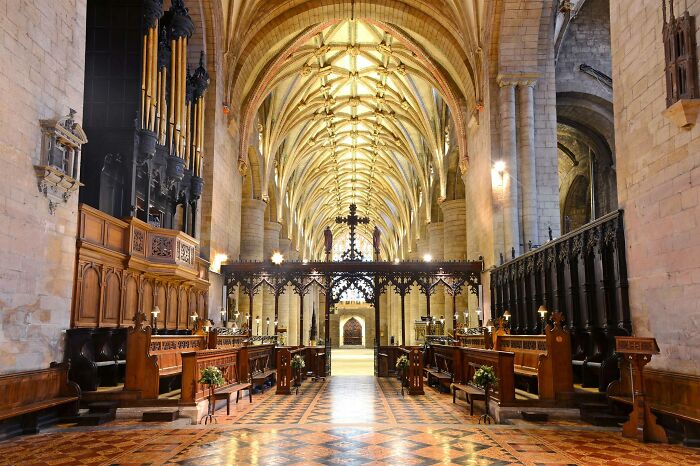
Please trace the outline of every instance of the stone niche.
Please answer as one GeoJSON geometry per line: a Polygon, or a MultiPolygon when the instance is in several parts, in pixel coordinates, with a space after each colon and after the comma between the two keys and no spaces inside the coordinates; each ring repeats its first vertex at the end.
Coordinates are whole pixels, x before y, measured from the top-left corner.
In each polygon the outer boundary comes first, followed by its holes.
{"type": "Polygon", "coordinates": [[[82,128],[75,120],[76,110],[70,109],[69,114],[56,120],[41,120],[42,138],[41,159],[39,164],[34,166],[36,175],[38,179],[38,189],[49,200],[49,212],[53,215],[57,206],[61,203],[66,203],[69,199],[81,186],[80,177],[81,146],[88,141],[85,133],[82,128]]]}

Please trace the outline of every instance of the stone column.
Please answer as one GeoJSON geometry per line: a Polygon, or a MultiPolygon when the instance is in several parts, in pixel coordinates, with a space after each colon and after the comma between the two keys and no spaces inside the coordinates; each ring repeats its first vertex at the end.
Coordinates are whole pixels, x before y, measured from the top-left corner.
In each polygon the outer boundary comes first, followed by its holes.
{"type": "MultiPolygon", "coordinates": [[[[437,262],[444,260],[444,238],[443,222],[432,222],[428,227],[428,231],[429,251],[432,257],[432,260],[437,262]]],[[[444,286],[440,285],[435,289],[434,293],[431,297],[431,315],[438,319],[442,316],[445,320],[446,328],[452,328],[451,317],[445,314],[445,293],[444,286]],[[447,320],[450,320],[449,325],[447,320]]]]}
{"type": "MultiPolygon", "coordinates": [[[[465,260],[467,256],[466,217],[466,199],[458,199],[456,200],[446,201],[441,204],[441,208],[443,213],[443,232],[445,240],[444,243],[444,260],[448,261],[453,260],[465,260]]],[[[464,323],[464,310],[467,306],[468,290],[465,286],[456,298],[457,315],[458,321],[464,323]]],[[[452,328],[452,317],[454,312],[453,305],[453,299],[451,293],[445,291],[445,320],[450,322],[448,328],[452,328]]]]}
{"type": "MultiPolygon", "coordinates": [[[[416,307],[417,313],[413,320],[418,320],[422,316],[427,316],[427,311],[426,296],[422,294],[418,286],[415,287],[416,295],[416,307]]],[[[425,234],[424,237],[417,240],[417,260],[422,261],[424,260],[424,256],[429,252],[429,243],[428,239],[425,234]]]]}
{"type": "MultiPolygon", "coordinates": [[[[284,328],[289,330],[290,304],[291,296],[293,295],[293,291],[290,286],[286,286],[284,294],[280,295],[278,305],[278,327],[284,328]]],[[[279,250],[283,254],[285,262],[290,260],[290,252],[291,240],[286,238],[279,238],[279,250]]]]}
{"type": "Polygon", "coordinates": [[[521,253],[520,245],[519,220],[519,202],[517,178],[518,170],[517,155],[516,132],[515,97],[515,88],[514,83],[499,79],[500,93],[501,148],[502,160],[505,164],[501,189],[504,189],[503,204],[504,244],[505,248],[504,257],[510,258],[511,248],[515,249],[516,256],[521,253]]]}
{"type": "MultiPolygon", "coordinates": [[[[295,292],[293,286],[288,286],[287,291],[289,295],[288,299],[289,307],[289,319],[287,329],[287,345],[299,345],[298,339],[299,331],[298,325],[299,323],[299,297],[295,292]]],[[[299,256],[299,252],[291,245],[288,253],[290,261],[298,260],[299,256]]]]}
{"type": "MultiPolygon", "coordinates": [[[[280,232],[282,227],[281,223],[273,222],[265,222],[264,227],[264,233],[263,260],[268,263],[273,253],[279,251],[280,232]]],[[[268,286],[262,291],[263,305],[261,319],[260,334],[265,334],[267,330],[266,323],[266,319],[269,318],[271,323],[269,330],[269,334],[274,334],[274,292],[268,286]]]]}
{"type": "MultiPolygon", "coordinates": [[[[415,334],[415,322],[419,317],[419,303],[420,293],[417,286],[413,285],[410,292],[406,297],[405,305],[406,307],[406,345],[412,345],[416,343],[415,334]]],[[[420,260],[420,257],[416,243],[409,254],[409,259],[412,261],[416,261],[420,260]]]]}
{"type": "MultiPolygon", "coordinates": [[[[243,261],[262,261],[264,256],[263,252],[264,234],[264,214],[267,204],[261,200],[253,199],[243,199],[241,203],[241,227],[240,250],[240,259],[243,261]]],[[[249,298],[247,294],[242,291],[239,296],[240,319],[243,320],[247,314],[252,315],[252,330],[255,331],[255,316],[261,314],[263,303],[262,298],[259,294],[254,297],[253,309],[249,309],[249,298]]]]}
{"type": "Polygon", "coordinates": [[[528,240],[535,244],[540,244],[539,231],[538,227],[537,176],[535,146],[534,101],[533,93],[534,81],[525,81],[518,84],[518,119],[519,141],[519,155],[518,159],[519,177],[522,188],[523,247],[527,250],[528,240]]]}

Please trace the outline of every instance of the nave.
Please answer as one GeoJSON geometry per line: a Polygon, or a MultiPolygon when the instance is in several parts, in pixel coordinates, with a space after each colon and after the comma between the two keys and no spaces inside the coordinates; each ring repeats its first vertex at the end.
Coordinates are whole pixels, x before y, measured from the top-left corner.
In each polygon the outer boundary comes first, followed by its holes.
{"type": "Polygon", "coordinates": [[[361,465],[451,465],[558,465],[562,464],[591,465],[690,465],[700,463],[700,452],[676,445],[646,445],[622,437],[618,429],[588,426],[572,420],[555,420],[541,426],[523,421],[508,425],[478,425],[479,405],[472,417],[461,400],[452,405],[450,396],[428,388],[424,397],[401,396],[399,383],[392,378],[375,378],[371,376],[334,376],[323,382],[304,381],[300,393],[282,397],[275,396],[273,390],[254,396],[252,405],[245,400],[233,406],[230,417],[225,415],[225,407],[217,411],[217,425],[190,425],[183,420],[149,425],[131,420],[117,420],[99,427],[69,427],[58,425],[39,434],[0,443],[0,464],[15,465],[150,464],[215,465],[224,464],[327,465],[338,464],[361,465]]]}

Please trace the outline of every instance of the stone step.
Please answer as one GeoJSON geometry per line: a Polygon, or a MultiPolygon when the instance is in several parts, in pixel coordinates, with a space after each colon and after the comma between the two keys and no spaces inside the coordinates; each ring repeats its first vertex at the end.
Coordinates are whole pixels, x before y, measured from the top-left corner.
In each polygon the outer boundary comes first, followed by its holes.
{"type": "Polygon", "coordinates": [[[74,419],[77,425],[82,426],[95,426],[103,424],[107,422],[113,421],[116,417],[111,413],[87,413],[79,416],[74,419]]]}
{"type": "Polygon", "coordinates": [[[119,406],[119,403],[114,401],[101,401],[99,402],[93,402],[88,404],[87,406],[90,413],[111,413],[116,414],[116,411],[119,406]]]}
{"type": "Polygon", "coordinates": [[[593,412],[588,412],[581,415],[581,418],[583,421],[593,425],[600,426],[605,426],[609,427],[614,426],[618,426],[622,424],[627,421],[628,417],[609,413],[598,412],[592,413],[593,412]]]}
{"type": "Polygon", "coordinates": [[[176,408],[171,410],[147,411],[142,414],[142,422],[170,422],[174,421],[178,419],[179,412],[176,408]]]}

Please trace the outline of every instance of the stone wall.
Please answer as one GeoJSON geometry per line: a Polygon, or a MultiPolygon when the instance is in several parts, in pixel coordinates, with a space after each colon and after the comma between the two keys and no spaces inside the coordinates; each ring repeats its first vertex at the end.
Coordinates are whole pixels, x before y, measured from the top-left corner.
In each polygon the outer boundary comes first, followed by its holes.
{"type": "Polygon", "coordinates": [[[67,114],[69,108],[76,109],[80,120],[83,100],[86,12],[86,0],[68,0],[57,2],[38,0],[5,3],[0,16],[0,60],[4,65],[0,71],[0,92],[3,96],[0,108],[0,139],[3,149],[3,180],[0,184],[0,334],[0,372],[45,368],[52,361],[63,360],[63,330],[69,326],[74,273],[77,224],[77,193],[66,203],[58,206],[54,215],[50,215],[46,198],[38,192],[33,166],[40,161],[41,132],[39,120],[56,118],[67,114]]]}
{"type": "MultiPolygon", "coordinates": [[[[700,125],[690,130],[680,129],[663,116],[665,105],[664,53],[662,41],[662,13],[660,2],[653,0],[640,0],[633,2],[611,2],[612,73],[615,84],[614,100],[619,204],[624,209],[630,301],[634,333],[638,335],[656,337],[662,353],[651,360],[653,367],[700,375],[700,258],[700,236],[697,231],[700,214],[700,125]]],[[[687,4],[691,15],[700,15],[700,0],[689,0],[687,4]]]]}
{"type": "Polygon", "coordinates": [[[588,0],[583,5],[575,18],[571,21],[565,34],[558,54],[556,68],[556,82],[557,92],[576,92],[594,95],[608,100],[612,100],[612,90],[601,83],[595,78],[578,70],[581,64],[587,64],[611,77],[611,63],[609,5],[609,0],[588,0]]]}

